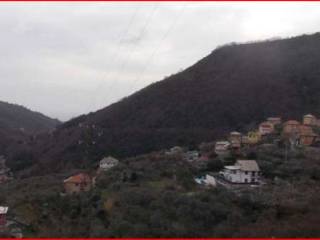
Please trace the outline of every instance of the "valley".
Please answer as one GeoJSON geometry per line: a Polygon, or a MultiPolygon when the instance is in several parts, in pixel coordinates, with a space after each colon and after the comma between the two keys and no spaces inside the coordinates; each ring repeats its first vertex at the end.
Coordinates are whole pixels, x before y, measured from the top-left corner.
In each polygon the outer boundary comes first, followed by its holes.
{"type": "Polygon", "coordinates": [[[117,102],[98,111],[77,117],[63,123],[23,107],[6,103],[0,103],[0,152],[1,157],[0,210],[1,236],[6,237],[215,237],[299,237],[303,238],[319,236],[320,144],[320,80],[320,33],[289,38],[227,45],[216,48],[210,54],[185,70],[152,84],[117,102]]]}

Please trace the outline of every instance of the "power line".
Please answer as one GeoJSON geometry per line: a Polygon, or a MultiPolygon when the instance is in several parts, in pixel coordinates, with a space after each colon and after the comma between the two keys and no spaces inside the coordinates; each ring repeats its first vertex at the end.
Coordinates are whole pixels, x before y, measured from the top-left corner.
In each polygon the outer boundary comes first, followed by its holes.
{"type": "MultiPolygon", "coordinates": [[[[138,5],[134,10],[131,16],[127,25],[126,26],[124,31],[119,33],[119,37],[118,38],[119,40],[117,44],[117,47],[114,52],[111,58],[113,61],[115,63],[119,55],[120,50],[126,35],[128,35],[128,33],[133,24],[138,12],[138,5]]],[[[93,97],[90,105],[92,106],[96,101],[98,96],[94,96],[96,97],[93,97]]],[[[95,91],[96,93],[102,86],[103,82],[101,81],[100,85],[99,83],[95,91]]],[[[111,74],[109,70],[106,76],[108,78],[110,75],[111,74]]]]}
{"type": "MultiPolygon", "coordinates": [[[[140,32],[138,39],[141,39],[146,32],[151,22],[151,20],[155,13],[158,7],[158,4],[155,4],[151,12],[147,18],[145,23],[140,32]]],[[[113,82],[119,79],[120,76],[123,72],[131,57],[137,50],[139,45],[139,43],[137,43],[132,51],[130,51],[130,52],[125,60],[126,61],[123,61],[118,72],[117,76],[114,80],[113,82]]],[[[116,85],[112,84],[109,90],[110,93],[113,93],[114,87],[116,85]]]]}
{"type": "Polygon", "coordinates": [[[133,90],[134,85],[141,80],[148,67],[151,65],[154,57],[158,52],[166,38],[167,38],[176,25],[179,19],[184,12],[185,10],[186,4],[184,4],[181,8],[177,16],[167,30],[159,42],[159,43],[150,56],[146,62],[145,66],[131,86],[131,90],[133,90]]]}

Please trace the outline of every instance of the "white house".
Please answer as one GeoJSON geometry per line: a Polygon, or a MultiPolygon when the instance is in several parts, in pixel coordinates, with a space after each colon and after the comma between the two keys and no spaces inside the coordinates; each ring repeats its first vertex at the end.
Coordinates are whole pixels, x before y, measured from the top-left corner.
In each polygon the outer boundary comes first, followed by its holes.
{"type": "Polygon", "coordinates": [[[258,165],[256,161],[254,160],[237,160],[236,164],[232,166],[225,166],[223,171],[219,173],[228,181],[234,183],[259,183],[260,179],[260,170],[258,165]]]}
{"type": "Polygon", "coordinates": [[[264,135],[271,134],[274,130],[274,124],[270,122],[262,122],[259,126],[259,132],[262,136],[264,135]]]}
{"type": "Polygon", "coordinates": [[[119,160],[116,159],[110,156],[106,157],[101,160],[99,165],[100,169],[105,171],[108,170],[113,167],[119,164],[119,160]]]}
{"type": "Polygon", "coordinates": [[[0,206],[0,225],[1,227],[6,225],[7,222],[6,217],[7,213],[9,208],[6,206],[0,206]]]}
{"type": "Polygon", "coordinates": [[[175,155],[182,154],[184,150],[183,148],[179,146],[174,146],[176,147],[172,147],[170,150],[165,152],[166,155],[175,155]]]}

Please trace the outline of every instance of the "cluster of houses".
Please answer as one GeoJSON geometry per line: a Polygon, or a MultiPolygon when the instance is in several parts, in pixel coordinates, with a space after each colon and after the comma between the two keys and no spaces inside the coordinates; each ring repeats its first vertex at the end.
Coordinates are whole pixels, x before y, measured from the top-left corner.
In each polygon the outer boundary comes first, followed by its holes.
{"type": "Polygon", "coordinates": [[[317,119],[313,114],[304,115],[301,123],[295,120],[289,120],[283,123],[280,117],[273,117],[267,118],[267,120],[259,124],[258,129],[253,131],[248,132],[247,135],[243,135],[239,132],[234,131],[229,134],[229,140],[217,141],[215,145],[215,153],[221,156],[230,153],[230,151],[237,153],[242,146],[248,146],[257,144],[266,137],[275,133],[276,129],[276,125],[282,127],[281,136],[282,140],[288,140],[291,145],[300,146],[308,146],[312,145],[320,140],[319,136],[314,131],[314,127],[320,127],[320,119],[317,119]]]}
{"type": "MultiPolygon", "coordinates": [[[[259,166],[255,160],[237,160],[234,166],[225,166],[223,170],[219,174],[226,180],[231,183],[257,184],[260,182],[260,178],[261,174],[259,166]]],[[[197,162],[208,162],[208,157],[199,153],[199,152],[195,150],[189,151],[185,151],[182,147],[176,146],[166,151],[166,155],[173,155],[178,154],[183,156],[183,159],[191,163],[197,162]]],[[[198,184],[205,185],[211,187],[215,187],[217,184],[216,178],[210,174],[206,174],[205,176],[197,177],[196,176],[195,180],[198,184]]],[[[232,136],[236,136],[236,138],[231,139],[233,144],[241,138],[241,134],[235,134],[232,136]]],[[[230,142],[225,141],[223,142],[219,142],[223,145],[232,146],[230,142]]],[[[216,144],[215,147],[216,148],[221,146],[216,144]]]]}
{"type": "MultiPolygon", "coordinates": [[[[280,127],[280,138],[289,142],[291,146],[310,146],[320,141],[319,135],[314,132],[314,128],[320,127],[320,119],[317,119],[313,114],[308,114],[303,116],[302,122],[294,120],[289,120],[283,123],[280,117],[273,117],[267,118],[267,120],[259,124],[258,130],[248,132],[247,135],[243,135],[239,132],[234,131],[230,132],[228,140],[218,141],[215,144],[215,153],[219,156],[225,156],[231,152],[238,153],[242,146],[255,145],[257,144],[266,137],[275,133],[277,125],[280,127]]],[[[260,182],[261,173],[258,165],[255,160],[237,160],[235,164],[231,166],[225,166],[223,170],[219,173],[226,181],[233,183],[246,183],[255,184],[260,182]]]]}
{"type": "MultiPolygon", "coordinates": [[[[63,181],[63,184],[65,193],[69,195],[78,193],[82,192],[86,192],[90,190],[94,187],[95,183],[96,176],[91,177],[89,174],[85,173],[79,173],[77,174],[69,177],[63,181]]],[[[119,160],[110,156],[108,157],[104,157],[99,163],[99,167],[97,171],[97,174],[107,171],[112,168],[119,164],[119,160]]]]}
{"type": "Polygon", "coordinates": [[[283,127],[283,131],[282,136],[286,138],[290,141],[291,145],[293,145],[298,146],[296,145],[308,146],[312,145],[315,143],[319,142],[319,135],[314,132],[314,129],[320,127],[320,119],[318,119],[314,116],[312,114],[308,114],[303,117],[303,119],[302,123],[299,122],[295,120],[290,120],[285,123],[283,127]]]}
{"type": "MultiPolygon", "coordinates": [[[[320,137],[315,131],[316,128],[320,128],[320,119],[318,119],[312,114],[303,115],[302,121],[300,122],[296,120],[290,120],[283,122],[280,117],[268,117],[265,122],[260,123],[257,129],[249,132],[245,135],[235,131],[230,132],[228,139],[226,140],[215,142],[214,151],[219,157],[225,157],[231,153],[231,152],[236,154],[240,152],[242,146],[252,146],[258,144],[267,137],[276,134],[282,140],[289,143],[291,147],[302,146],[311,146],[317,143],[320,143],[320,137]]],[[[261,174],[259,166],[255,160],[237,160],[235,164],[231,166],[225,166],[223,170],[219,173],[225,180],[231,183],[242,183],[255,184],[259,183],[261,174]]],[[[199,183],[212,186],[214,185],[210,175],[206,175],[206,176],[195,180],[199,183]]]]}
{"type": "MultiPolygon", "coordinates": [[[[313,131],[315,127],[320,127],[320,119],[317,119],[313,114],[308,114],[303,116],[302,122],[294,120],[289,120],[283,123],[281,117],[268,117],[265,122],[260,123],[257,129],[249,132],[245,135],[235,131],[230,132],[228,139],[226,140],[215,142],[214,151],[218,156],[224,156],[231,152],[238,153],[243,146],[255,145],[262,141],[264,138],[273,134],[278,130],[281,129],[280,136],[281,138],[288,141],[292,146],[308,146],[312,145],[320,140],[320,136],[313,131]]],[[[239,183],[256,184],[260,182],[261,173],[258,165],[255,160],[237,160],[235,164],[231,166],[225,166],[223,170],[219,174],[227,181],[233,183],[239,183]]],[[[84,191],[88,191],[94,186],[96,177],[92,177],[86,173],[79,173],[64,180],[64,189],[66,194],[78,193],[84,191]]],[[[181,146],[175,146],[164,153],[167,155],[182,155],[185,160],[191,163],[206,163],[208,160],[208,156],[200,154],[198,150],[186,151],[181,146]]],[[[106,171],[118,165],[119,161],[111,156],[103,158],[100,162],[97,174],[101,172],[106,171]]],[[[214,176],[207,175],[203,177],[195,179],[198,183],[214,186],[216,183],[214,176]]],[[[3,162],[0,157],[0,182],[2,174],[1,167],[3,162]]]]}
{"type": "MultiPolygon", "coordinates": [[[[292,146],[308,146],[312,145],[320,140],[319,135],[314,132],[315,127],[320,127],[320,120],[311,114],[303,115],[302,122],[294,120],[289,120],[283,123],[280,117],[270,117],[260,124],[257,130],[251,131],[244,135],[237,131],[230,132],[228,139],[221,141],[217,141],[214,146],[214,152],[219,156],[224,156],[232,151],[236,153],[244,146],[256,145],[267,136],[274,134],[277,129],[281,129],[280,135],[282,139],[288,140],[292,146]],[[280,128],[275,127],[280,126],[280,128]]],[[[224,166],[224,169],[218,173],[226,182],[237,184],[259,184],[261,179],[261,172],[256,160],[238,159],[234,165],[224,166]]],[[[66,194],[70,195],[91,190],[95,184],[96,175],[109,170],[119,164],[119,160],[110,156],[102,159],[99,163],[99,167],[94,177],[82,172],[69,177],[63,181],[64,190],[66,194]]],[[[182,155],[185,160],[190,163],[206,163],[209,159],[207,155],[202,155],[198,150],[186,151],[181,147],[175,146],[164,153],[167,155],[182,155]]],[[[0,183],[6,182],[10,177],[10,169],[6,167],[6,161],[4,157],[0,155],[0,183]]],[[[216,177],[206,173],[206,176],[195,178],[197,183],[213,187],[217,185],[216,177]]],[[[0,231],[6,229],[7,223],[7,213],[9,208],[5,206],[0,206],[0,231]]]]}

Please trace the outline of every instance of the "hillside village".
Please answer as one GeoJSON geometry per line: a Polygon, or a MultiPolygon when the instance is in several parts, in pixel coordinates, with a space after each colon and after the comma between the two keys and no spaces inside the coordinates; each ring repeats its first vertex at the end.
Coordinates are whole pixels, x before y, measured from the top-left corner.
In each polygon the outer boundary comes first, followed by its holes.
{"type": "MultiPolygon", "coordinates": [[[[264,166],[260,166],[252,151],[258,147],[268,148],[268,146],[276,146],[284,148],[284,158],[288,158],[291,152],[300,151],[306,147],[318,148],[320,140],[319,136],[320,120],[310,114],[308,114],[302,117],[302,121],[292,120],[282,121],[281,117],[272,117],[268,118],[254,129],[244,134],[236,131],[231,131],[226,138],[218,141],[200,144],[198,148],[190,149],[186,147],[176,146],[170,149],[144,155],[137,158],[146,159],[163,159],[162,161],[170,164],[176,161],[176,169],[188,167],[193,173],[185,180],[188,187],[193,182],[199,185],[197,187],[192,187],[192,191],[200,193],[206,189],[218,189],[223,188],[240,196],[248,191],[255,191],[261,187],[267,186],[277,181],[277,177],[271,179],[265,178],[266,170],[264,166]]],[[[61,198],[68,198],[68,196],[79,196],[95,191],[101,187],[101,180],[119,171],[118,180],[126,182],[135,181],[139,176],[139,171],[131,170],[125,167],[129,162],[125,159],[119,160],[111,156],[101,158],[96,168],[88,169],[84,169],[67,176],[60,180],[60,186],[61,192],[57,192],[61,198]]],[[[29,225],[20,218],[16,218],[14,214],[9,217],[9,221],[6,220],[6,216],[15,207],[9,204],[5,205],[0,208],[0,218],[1,232],[9,234],[9,236],[21,237],[23,228],[29,225]]],[[[1,159],[1,180],[2,184],[10,183],[13,179],[9,169],[6,167],[4,156],[1,159]]],[[[173,174],[172,183],[176,182],[178,175],[173,174]]],[[[56,180],[57,184],[59,184],[59,179],[56,180]]]]}
{"type": "MultiPolygon", "coordinates": [[[[186,151],[184,147],[176,146],[163,153],[168,156],[181,156],[187,162],[198,168],[205,166],[215,153],[222,161],[232,156],[236,158],[234,165],[225,165],[223,169],[219,174],[214,176],[209,174],[194,179],[198,183],[213,186],[217,184],[215,177],[221,178],[227,182],[233,184],[257,184],[261,183],[261,178],[263,171],[254,159],[241,159],[242,151],[249,148],[265,142],[280,144],[283,143],[288,149],[295,150],[293,149],[309,146],[320,146],[320,137],[317,133],[320,129],[320,120],[311,114],[303,115],[302,121],[292,120],[282,121],[281,117],[269,117],[263,122],[259,124],[258,128],[245,134],[233,130],[226,139],[215,142],[211,149],[201,150],[188,150],[186,151]]],[[[83,191],[87,191],[94,186],[96,175],[91,177],[87,174],[83,173],[79,173],[64,180],[65,193],[77,193],[83,191]]],[[[99,164],[97,175],[103,171],[107,171],[119,164],[120,161],[110,156],[102,159],[99,164]]]]}
{"type": "MultiPolygon", "coordinates": [[[[53,75],[48,84],[40,84],[46,90],[42,93],[31,94],[32,85],[38,83],[37,79],[32,79],[29,91],[19,88],[23,93],[35,99],[36,106],[48,113],[56,114],[63,112],[73,118],[64,123],[18,105],[0,101],[0,238],[36,237],[41,238],[266,238],[316,238],[320,236],[319,220],[320,212],[320,80],[320,32],[281,39],[228,44],[218,47],[206,56],[187,68],[151,84],[96,111],[90,108],[79,112],[84,114],[76,117],[76,110],[87,105],[71,101],[70,110],[66,108],[70,99],[81,98],[81,102],[88,103],[92,95],[87,89],[84,94],[70,95],[79,79],[83,80],[98,71],[88,71],[85,75],[78,73],[69,75],[76,78],[66,88],[61,81],[62,91],[52,91],[58,84],[52,84],[53,75]],[[61,102],[66,104],[48,104],[47,99],[54,103],[61,102]]],[[[101,89],[101,93],[108,98],[121,92],[101,89]]],[[[25,74],[23,80],[18,76],[18,85],[24,87],[29,75],[25,74]]],[[[53,54],[51,41],[45,42],[50,51],[40,51],[44,54],[53,54]]],[[[8,64],[10,78],[13,72],[21,76],[21,71],[12,71],[12,64],[8,64]]],[[[21,95],[15,94],[11,100],[20,101],[21,95]]],[[[32,98],[22,103],[32,107],[32,98]]],[[[133,57],[124,61],[133,60],[135,67],[138,59],[133,57]]],[[[40,78],[45,72],[40,63],[40,78]]],[[[59,30],[62,20],[58,21],[55,30],[59,30]]],[[[98,38],[105,43],[102,32],[98,38]]],[[[89,61],[83,61],[80,66],[88,65],[89,61]]],[[[10,85],[15,93],[17,89],[15,85],[10,85]]],[[[57,72],[63,77],[64,70],[57,72]]],[[[129,41],[119,41],[125,44],[129,41]]]]}
{"type": "MultiPolygon", "coordinates": [[[[240,158],[243,149],[246,149],[271,140],[274,143],[278,143],[283,142],[287,148],[293,149],[305,146],[316,146],[320,141],[319,135],[315,133],[320,130],[320,120],[311,114],[303,116],[302,123],[296,120],[289,120],[283,123],[281,117],[268,117],[265,122],[260,123],[257,129],[250,131],[246,134],[235,131],[231,132],[226,140],[217,141],[208,148],[200,150],[190,150],[186,151],[186,148],[178,146],[173,147],[163,153],[168,156],[179,156],[187,162],[197,168],[203,168],[214,155],[223,161],[231,157],[235,157],[234,165],[226,165],[219,173],[207,174],[204,176],[196,176],[194,180],[198,183],[214,187],[219,183],[223,185],[227,183],[232,184],[260,184],[263,171],[254,159],[249,160],[240,158]]],[[[89,191],[95,186],[96,179],[100,174],[109,170],[118,165],[120,161],[113,157],[109,156],[102,159],[99,163],[99,167],[94,174],[89,174],[84,171],[71,176],[63,180],[64,190],[62,194],[71,194],[89,191]]],[[[2,157],[2,174],[0,179],[4,181],[9,179],[5,174],[9,171],[4,167],[5,160],[2,157]]],[[[204,142],[202,145],[209,144],[204,142]]]]}

